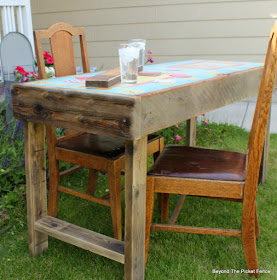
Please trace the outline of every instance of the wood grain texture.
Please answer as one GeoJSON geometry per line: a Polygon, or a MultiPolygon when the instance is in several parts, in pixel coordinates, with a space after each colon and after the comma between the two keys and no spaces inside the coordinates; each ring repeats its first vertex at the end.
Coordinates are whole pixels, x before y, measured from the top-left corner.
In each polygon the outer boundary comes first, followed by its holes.
{"type": "Polygon", "coordinates": [[[100,162],[99,157],[80,152],[78,152],[66,149],[60,148],[56,148],[56,156],[57,160],[68,162],[74,164],[79,164],[81,161],[83,167],[89,168],[104,172],[108,171],[109,161],[108,159],[103,158],[102,157],[100,162]]]}
{"type": "Polygon", "coordinates": [[[120,72],[120,68],[116,68],[105,72],[98,75],[96,75],[88,79],[86,79],[85,84],[86,87],[100,87],[107,88],[111,87],[111,86],[121,82],[120,72]]]}
{"type": "Polygon", "coordinates": [[[170,225],[156,224],[152,224],[151,227],[152,230],[158,230],[176,232],[188,233],[201,234],[216,235],[231,236],[240,237],[242,236],[242,232],[241,230],[225,229],[209,228],[193,227],[188,226],[170,225]]]}
{"type": "Polygon", "coordinates": [[[147,161],[146,153],[147,151],[147,137],[145,136],[139,140],[131,141],[126,141],[125,190],[125,201],[126,205],[125,210],[125,280],[139,280],[144,279],[144,270],[145,262],[144,264],[145,254],[145,216],[146,194],[146,183],[147,161]]]}
{"type": "Polygon", "coordinates": [[[92,252],[124,264],[124,244],[123,242],[109,237],[86,229],[77,226],[55,218],[47,216],[35,222],[35,229],[38,231],[68,243],[92,252]]]}
{"type": "Polygon", "coordinates": [[[55,149],[56,143],[56,128],[52,126],[47,126],[46,129],[46,133],[48,148],[49,171],[50,178],[49,179],[49,192],[48,211],[48,215],[55,217],[57,215],[59,199],[58,188],[58,186],[60,182],[60,176],[58,159],[56,157],[56,147],[55,149]]]}
{"type": "Polygon", "coordinates": [[[69,91],[65,89],[54,88],[50,89],[42,89],[39,87],[18,84],[12,89],[14,117],[21,119],[34,122],[40,122],[48,125],[73,129],[105,135],[114,136],[131,139],[140,135],[140,128],[137,124],[138,119],[141,115],[141,109],[140,101],[133,97],[114,95],[105,95],[79,90],[75,90],[69,91]]]}
{"type": "Polygon", "coordinates": [[[47,205],[46,182],[46,162],[45,137],[44,126],[40,124],[29,123],[25,122],[24,124],[25,154],[26,182],[27,204],[28,233],[29,251],[30,256],[33,257],[45,250],[48,246],[48,236],[43,233],[37,232],[34,227],[34,223],[47,215],[47,205]]]}
{"type": "Polygon", "coordinates": [[[121,193],[121,168],[120,164],[116,161],[110,163],[108,173],[109,190],[110,198],[110,202],[112,221],[113,227],[114,237],[119,240],[122,240],[122,226],[121,193]]]}
{"type": "MultiPolygon", "coordinates": [[[[244,196],[242,218],[242,237],[246,261],[248,269],[252,270],[258,268],[258,262],[256,244],[256,237],[255,232],[257,231],[256,224],[256,197],[259,173],[265,139],[266,130],[270,112],[272,94],[275,82],[277,63],[277,23],[275,23],[270,36],[263,74],[261,81],[258,98],[248,144],[248,157],[244,196]]],[[[255,273],[255,277],[259,275],[259,273],[255,273]]]]}
{"type": "Polygon", "coordinates": [[[185,120],[254,95],[258,92],[259,82],[262,72],[261,68],[254,69],[232,74],[219,76],[213,79],[176,87],[162,91],[155,91],[150,93],[137,96],[113,94],[106,95],[80,90],[49,88],[41,88],[38,86],[15,85],[13,92],[13,99],[14,114],[16,118],[21,118],[35,122],[40,121],[47,124],[101,134],[120,137],[131,140],[140,139],[141,136],[154,132],[185,120]],[[52,102],[55,100],[63,100],[63,106],[61,107],[59,102],[52,102]],[[160,117],[168,111],[170,112],[165,119],[160,117]]]}
{"type": "Polygon", "coordinates": [[[265,183],[267,179],[268,169],[269,150],[270,144],[270,125],[271,113],[271,109],[269,115],[269,119],[268,121],[265,135],[265,139],[262,158],[260,169],[259,179],[259,183],[265,183]]]}
{"type": "Polygon", "coordinates": [[[76,66],[74,56],[73,42],[72,35],[66,31],[65,30],[61,30],[56,32],[51,36],[50,41],[52,55],[54,63],[55,73],[56,77],[66,76],[69,75],[76,74],[76,66]]]}
{"type": "Polygon", "coordinates": [[[207,197],[217,197],[228,198],[241,199],[243,196],[244,186],[244,182],[224,181],[218,181],[214,180],[212,181],[208,180],[190,179],[185,179],[185,189],[180,183],[182,179],[177,178],[163,177],[155,177],[155,184],[156,182],[155,191],[158,193],[170,193],[190,195],[200,196],[207,197]]]}
{"type": "Polygon", "coordinates": [[[197,83],[189,84],[185,86],[175,87],[170,91],[166,91],[154,92],[148,95],[142,95],[142,114],[144,117],[141,130],[141,134],[148,134],[170,126],[172,125],[208,112],[254,95],[258,93],[259,85],[259,81],[261,80],[262,68],[256,68],[256,69],[228,75],[219,76],[217,78],[207,80],[197,83]],[[165,112],[170,112],[166,118],[160,118],[165,112]]]}
{"type": "Polygon", "coordinates": [[[168,217],[169,206],[169,202],[170,196],[169,198],[169,193],[158,193],[158,196],[161,196],[157,199],[161,200],[159,201],[160,205],[161,215],[161,220],[162,222],[166,222],[168,217]]]}

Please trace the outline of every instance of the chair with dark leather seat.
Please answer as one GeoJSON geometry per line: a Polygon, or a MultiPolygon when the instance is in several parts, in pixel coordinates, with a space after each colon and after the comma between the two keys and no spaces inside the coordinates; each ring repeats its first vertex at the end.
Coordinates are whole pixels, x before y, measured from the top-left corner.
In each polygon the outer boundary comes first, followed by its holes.
{"type": "Polygon", "coordinates": [[[273,87],[274,87],[277,64],[277,22],[271,32],[271,34],[258,96],[255,113],[249,139],[247,152],[246,154],[235,152],[200,148],[198,147],[186,147],[173,145],[167,146],[165,148],[148,173],[147,179],[146,230],[146,261],[147,261],[150,237],[150,230],[159,230],[177,232],[203,234],[232,236],[242,237],[244,251],[247,267],[251,273],[258,277],[258,262],[256,246],[256,238],[260,237],[260,233],[257,215],[256,202],[256,197],[260,167],[263,151],[266,129],[269,117],[273,87]],[[177,219],[185,199],[186,195],[225,200],[243,203],[242,214],[241,230],[214,228],[210,228],[175,225],[177,219]],[[165,198],[162,201],[161,212],[162,210],[161,218],[164,223],[167,219],[168,210],[169,194],[181,194],[180,198],[176,205],[172,216],[167,224],[151,224],[154,206],[154,192],[162,193],[165,198]]]}
{"type": "MultiPolygon", "coordinates": [[[[59,192],[63,192],[107,206],[111,207],[111,212],[114,236],[116,239],[122,239],[121,188],[121,172],[125,165],[125,159],[124,155],[125,147],[125,143],[122,139],[111,137],[73,131],[60,138],[56,137],[56,127],[47,126],[46,129],[50,175],[49,190],[48,215],[55,217],[57,214],[59,197],[59,192]],[[88,182],[86,193],[80,192],[60,185],[60,180],[59,161],[62,161],[78,165],[66,171],[68,175],[81,167],[89,168],[88,182]],[[109,194],[102,198],[94,196],[96,185],[98,171],[107,172],[109,188],[109,194]]],[[[39,77],[41,79],[46,79],[46,74],[42,46],[42,39],[50,39],[51,50],[53,58],[56,77],[76,74],[76,69],[72,37],[77,36],[80,40],[80,46],[83,69],[85,73],[90,72],[84,28],[75,28],[68,24],[64,23],[57,23],[44,30],[35,30],[34,34],[39,77]]],[[[163,137],[156,135],[150,135],[148,145],[148,155],[152,155],[156,158],[163,148],[163,137]]]]}

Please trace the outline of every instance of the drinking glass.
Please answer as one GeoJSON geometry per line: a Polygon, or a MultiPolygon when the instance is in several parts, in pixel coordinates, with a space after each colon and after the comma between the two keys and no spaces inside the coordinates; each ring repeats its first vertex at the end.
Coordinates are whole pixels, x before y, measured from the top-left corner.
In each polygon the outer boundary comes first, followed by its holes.
{"type": "Polygon", "coordinates": [[[131,39],[127,41],[129,42],[128,43],[138,44],[139,48],[140,48],[139,61],[139,66],[143,67],[145,58],[145,54],[146,40],[144,39],[131,39]]]}
{"type": "Polygon", "coordinates": [[[138,45],[130,44],[120,44],[118,49],[119,53],[120,70],[121,76],[121,82],[124,83],[135,83],[137,82],[138,70],[138,63],[140,48],[138,45]]]}

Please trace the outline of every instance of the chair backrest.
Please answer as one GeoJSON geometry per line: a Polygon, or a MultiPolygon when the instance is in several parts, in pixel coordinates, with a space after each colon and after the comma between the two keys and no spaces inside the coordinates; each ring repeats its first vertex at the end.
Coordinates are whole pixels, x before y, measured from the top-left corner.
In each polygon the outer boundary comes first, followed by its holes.
{"type": "Polygon", "coordinates": [[[3,36],[7,35],[10,32],[15,32],[17,31],[25,35],[29,40],[31,44],[34,55],[34,42],[33,33],[32,18],[30,0],[0,0],[0,7],[2,23],[3,36]]]}
{"type": "Polygon", "coordinates": [[[14,71],[17,66],[21,66],[28,72],[35,72],[35,62],[32,47],[28,38],[24,35],[20,33],[16,32],[11,32],[3,37],[0,48],[1,65],[2,71],[3,79],[7,81],[14,81],[14,71]]]}
{"type": "Polygon", "coordinates": [[[262,156],[266,130],[270,112],[272,94],[274,86],[277,64],[277,24],[276,22],[271,32],[271,33],[266,56],[263,73],[260,85],[258,97],[253,121],[248,144],[247,160],[246,179],[246,184],[245,193],[255,193],[258,184],[259,172],[262,156]]]}
{"type": "Polygon", "coordinates": [[[46,79],[46,75],[45,68],[42,45],[42,39],[50,39],[51,50],[54,64],[55,73],[56,77],[76,74],[76,67],[74,55],[73,41],[72,38],[74,36],[79,36],[80,40],[80,47],[82,60],[83,72],[86,73],[90,72],[89,62],[88,58],[86,42],[84,28],[75,28],[68,24],[62,22],[54,24],[47,29],[43,30],[35,30],[34,32],[35,46],[37,59],[39,79],[46,79]]]}

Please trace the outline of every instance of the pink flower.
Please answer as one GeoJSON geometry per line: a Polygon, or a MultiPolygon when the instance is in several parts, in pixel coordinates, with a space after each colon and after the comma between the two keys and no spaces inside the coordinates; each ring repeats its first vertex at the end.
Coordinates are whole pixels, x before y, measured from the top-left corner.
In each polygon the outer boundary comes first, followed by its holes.
{"type": "Polygon", "coordinates": [[[204,124],[208,125],[209,123],[207,119],[205,119],[203,120],[204,124]]]}
{"type": "Polygon", "coordinates": [[[46,61],[48,64],[53,64],[53,58],[51,56],[47,58],[46,61]]]}
{"type": "Polygon", "coordinates": [[[177,124],[174,125],[178,130],[179,126],[178,124],[177,124]]]}
{"type": "Polygon", "coordinates": [[[45,59],[47,59],[51,57],[50,53],[46,51],[45,50],[43,55],[45,59]]]}
{"type": "Polygon", "coordinates": [[[32,75],[37,79],[38,79],[38,76],[32,72],[29,73],[32,75]]]}
{"type": "Polygon", "coordinates": [[[183,138],[177,134],[177,135],[174,136],[176,141],[179,141],[183,138]]]}
{"type": "Polygon", "coordinates": [[[15,69],[15,70],[20,71],[24,70],[24,68],[20,66],[17,66],[15,69]]]}
{"type": "Polygon", "coordinates": [[[16,72],[17,70],[19,74],[24,74],[25,72],[24,68],[20,66],[18,66],[15,68],[16,72]]]}
{"type": "Polygon", "coordinates": [[[148,50],[147,53],[148,54],[152,54],[153,53],[152,50],[148,50]]]}
{"type": "Polygon", "coordinates": [[[152,63],[154,62],[154,58],[153,57],[149,57],[148,60],[151,64],[152,63]]]}
{"type": "Polygon", "coordinates": [[[21,74],[25,74],[24,75],[26,78],[29,74],[29,72],[23,71],[25,72],[21,74]]]}

